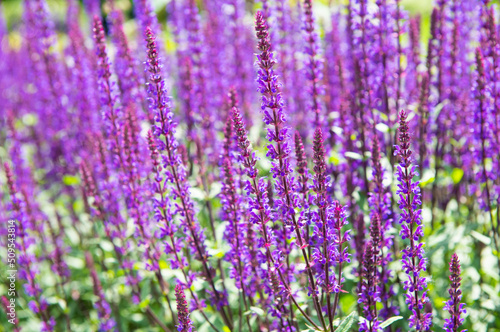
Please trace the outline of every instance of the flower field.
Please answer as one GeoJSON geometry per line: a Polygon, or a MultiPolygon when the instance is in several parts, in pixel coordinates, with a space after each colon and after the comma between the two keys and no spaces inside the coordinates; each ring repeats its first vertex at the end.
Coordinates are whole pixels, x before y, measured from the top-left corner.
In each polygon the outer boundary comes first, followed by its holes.
{"type": "Polygon", "coordinates": [[[415,1],[385,0],[328,1],[324,0],[25,0],[0,2],[0,314],[0,331],[149,331],[179,332],[404,331],[500,331],[500,32],[497,0],[437,0],[420,12],[414,10],[415,1]]]}

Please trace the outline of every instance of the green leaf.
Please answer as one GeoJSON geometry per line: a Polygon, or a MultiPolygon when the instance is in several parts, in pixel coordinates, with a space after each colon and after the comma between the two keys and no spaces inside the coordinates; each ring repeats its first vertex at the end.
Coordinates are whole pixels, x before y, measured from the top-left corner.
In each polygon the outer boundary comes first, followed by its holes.
{"type": "Polygon", "coordinates": [[[166,269],[168,269],[168,263],[166,261],[162,260],[160,260],[159,263],[159,267],[161,270],[166,269]]]}
{"type": "Polygon", "coordinates": [[[191,187],[189,192],[191,197],[196,200],[201,201],[202,201],[206,200],[207,196],[205,191],[201,189],[197,188],[191,187]]]}
{"type": "Polygon", "coordinates": [[[22,122],[27,126],[33,126],[37,124],[38,123],[38,119],[37,115],[33,114],[25,114],[22,118],[22,122]]]}
{"type": "Polygon", "coordinates": [[[396,321],[400,320],[404,317],[400,316],[396,316],[389,318],[380,324],[380,328],[385,328],[387,327],[396,321]]]}
{"type": "Polygon", "coordinates": [[[66,256],[65,259],[66,264],[71,268],[76,269],[82,269],[85,267],[85,263],[84,260],[78,257],[70,256],[66,256]]]}
{"type": "Polygon", "coordinates": [[[323,330],[318,330],[312,326],[306,323],[305,325],[309,328],[307,330],[303,330],[300,332],[310,332],[311,330],[315,332],[320,332],[323,330]]]}
{"type": "Polygon", "coordinates": [[[422,187],[425,187],[430,184],[431,184],[435,181],[435,177],[431,177],[427,179],[422,179],[419,184],[421,188],[422,187]]]}
{"type": "Polygon", "coordinates": [[[483,244],[488,245],[491,243],[491,239],[488,237],[484,235],[473,230],[469,234],[477,240],[483,243],[483,244]]]}
{"type": "Polygon", "coordinates": [[[221,190],[222,190],[222,186],[221,182],[214,182],[211,184],[210,191],[210,192],[208,196],[210,199],[215,197],[220,194],[221,190]]]}
{"type": "Polygon", "coordinates": [[[139,308],[141,309],[144,309],[149,306],[150,301],[150,297],[145,298],[143,301],[142,300],[139,304],[139,308]]]}
{"type": "Polygon", "coordinates": [[[74,186],[80,184],[80,180],[79,177],[72,175],[64,175],[62,179],[64,184],[68,186],[74,186]]]}
{"type": "Polygon", "coordinates": [[[391,130],[390,129],[386,124],[383,123],[379,123],[375,126],[377,130],[383,133],[387,133],[391,130]]]}
{"type": "Polygon", "coordinates": [[[360,154],[354,152],[348,151],[344,153],[344,155],[346,158],[350,158],[356,160],[362,160],[363,158],[364,157],[360,154]]]}
{"type": "Polygon", "coordinates": [[[245,316],[252,314],[252,313],[262,317],[263,315],[264,317],[264,312],[261,308],[253,306],[250,306],[249,310],[244,313],[245,316]]]}
{"type": "Polygon", "coordinates": [[[338,153],[337,154],[334,150],[330,156],[328,160],[329,163],[335,165],[333,166],[337,166],[340,162],[340,159],[338,153]]]}
{"type": "Polygon", "coordinates": [[[458,168],[454,168],[452,171],[451,176],[452,179],[455,184],[458,184],[461,180],[464,174],[464,172],[462,169],[458,168]]]}
{"type": "Polygon", "coordinates": [[[341,322],[339,326],[335,331],[336,332],[348,332],[351,327],[356,317],[356,313],[353,311],[341,322]]]}

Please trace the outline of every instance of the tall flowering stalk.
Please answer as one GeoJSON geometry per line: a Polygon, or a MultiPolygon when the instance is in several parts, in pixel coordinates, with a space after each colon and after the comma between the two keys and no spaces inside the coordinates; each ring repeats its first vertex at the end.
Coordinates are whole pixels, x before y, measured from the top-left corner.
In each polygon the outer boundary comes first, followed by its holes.
{"type": "Polygon", "coordinates": [[[379,281],[377,277],[377,269],[378,259],[376,251],[376,245],[370,241],[366,245],[363,257],[362,272],[361,270],[362,278],[361,292],[359,295],[359,302],[363,303],[363,312],[365,320],[360,323],[359,331],[368,331],[372,332],[379,331],[379,321],[377,315],[376,303],[381,299],[379,298],[378,285],[379,281]]]}
{"type": "Polygon", "coordinates": [[[129,41],[124,30],[124,21],[123,14],[118,9],[113,9],[109,16],[112,39],[116,47],[116,52],[114,68],[118,78],[117,84],[120,92],[123,105],[130,105],[134,113],[143,108],[144,114],[137,114],[141,119],[145,118],[152,123],[152,116],[145,107],[141,107],[145,100],[145,91],[141,83],[141,79],[138,73],[138,64],[130,48],[129,41]]]}
{"type": "Polygon", "coordinates": [[[399,219],[402,228],[400,234],[403,240],[410,239],[410,244],[404,249],[402,258],[403,270],[408,275],[408,280],[404,281],[403,288],[407,291],[406,298],[406,302],[409,308],[412,313],[409,320],[410,327],[416,329],[416,331],[425,331],[430,330],[432,314],[423,312],[425,304],[429,301],[426,290],[427,284],[427,279],[419,274],[423,271],[426,271],[426,258],[424,257],[423,242],[419,244],[419,240],[423,237],[423,231],[420,205],[422,205],[419,182],[412,179],[418,174],[416,170],[417,165],[412,165],[412,151],[410,147],[410,137],[406,111],[402,110],[399,114],[399,145],[395,147],[395,153],[401,159],[396,171],[396,175],[399,182],[397,191],[399,208],[402,210],[399,219]]]}
{"type": "Polygon", "coordinates": [[[384,306],[378,314],[385,319],[389,318],[397,313],[397,309],[391,304],[391,298],[394,294],[394,291],[389,283],[391,276],[391,271],[388,266],[393,259],[391,251],[393,247],[393,237],[388,232],[393,226],[391,199],[391,193],[383,182],[385,178],[385,170],[381,163],[381,154],[379,141],[376,135],[372,143],[372,178],[373,187],[369,196],[368,201],[370,209],[370,216],[371,220],[378,219],[381,225],[380,230],[380,264],[379,278],[380,282],[378,286],[381,300],[384,306]]]}
{"type": "Polygon", "coordinates": [[[329,186],[325,159],[325,150],[323,144],[324,140],[321,128],[317,127],[314,134],[313,147],[314,153],[313,157],[315,174],[314,177],[313,189],[317,195],[314,200],[318,210],[318,214],[316,223],[313,234],[313,238],[317,244],[313,250],[312,257],[316,263],[315,266],[317,280],[318,284],[326,295],[326,299],[330,329],[333,331],[333,319],[332,312],[331,293],[338,289],[337,281],[335,277],[335,273],[331,271],[334,262],[332,252],[336,250],[334,237],[335,235],[332,229],[332,210],[330,206],[330,200],[327,194],[327,187],[329,186]]]}
{"type": "Polygon", "coordinates": [[[36,279],[39,273],[37,266],[37,259],[33,253],[31,248],[35,242],[35,238],[30,234],[33,230],[27,218],[27,214],[25,210],[25,205],[19,197],[12,171],[8,163],[4,163],[4,168],[7,180],[7,186],[12,204],[7,209],[13,212],[11,217],[15,224],[14,228],[16,236],[14,239],[19,255],[17,262],[19,269],[19,278],[25,281],[24,288],[25,292],[31,299],[28,304],[29,309],[41,318],[42,322],[41,331],[46,332],[54,331],[55,327],[55,319],[50,314],[48,308],[48,304],[45,298],[42,294],[42,290],[36,279]]]}
{"type": "MultiPolygon", "coordinates": [[[[477,83],[475,89],[475,95],[478,107],[474,114],[475,125],[473,131],[474,142],[479,146],[475,152],[475,159],[479,169],[476,176],[477,180],[484,186],[481,197],[480,206],[489,212],[489,216],[493,241],[496,250],[499,250],[498,238],[499,234],[498,224],[495,226],[492,204],[494,193],[490,179],[492,176],[487,163],[489,158],[494,158],[495,151],[493,140],[493,134],[491,128],[488,124],[494,121],[492,112],[490,110],[490,106],[488,102],[487,96],[490,92],[486,82],[484,60],[481,49],[477,48],[476,53],[477,77],[477,83]]],[[[497,262],[500,269],[500,258],[497,257],[497,262]]]]}
{"type": "MultiPolygon", "coordinates": [[[[236,175],[232,150],[234,138],[233,124],[231,114],[228,115],[224,129],[224,141],[223,146],[221,174],[223,185],[221,195],[222,211],[222,220],[229,222],[225,229],[224,237],[231,247],[225,258],[232,264],[230,275],[235,281],[246,310],[249,309],[249,301],[248,296],[253,297],[254,294],[247,293],[253,291],[254,287],[246,287],[250,278],[251,282],[255,282],[255,276],[252,276],[250,265],[252,259],[248,249],[244,246],[246,229],[244,223],[248,221],[244,216],[242,205],[246,202],[237,190],[236,175]]],[[[249,317],[247,316],[246,321],[249,328],[251,331],[249,317]]],[[[240,317],[242,320],[242,311],[240,306],[240,317]]]]}
{"type": "Polygon", "coordinates": [[[233,162],[233,157],[231,149],[231,143],[234,135],[231,115],[229,115],[224,128],[224,146],[221,163],[222,163],[221,172],[223,184],[221,201],[223,206],[223,220],[228,221],[225,237],[230,244],[232,249],[228,257],[233,263],[233,268],[237,269],[236,274],[237,287],[240,288],[243,286],[242,279],[244,279],[242,262],[243,256],[243,249],[242,245],[245,235],[243,231],[244,229],[242,223],[245,219],[242,214],[241,206],[243,200],[238,193],[233,162]]]}
{"type": "Polygon", "coordinates": [[[148,49],[147,69],[149,74],[148,92],[150,96],[150,109],[155,115],[156,124],[152,127],[152,132],[156,138],[156,146],[161,155],[162,164],[165,178],[169,186],[169,190],[173,200],[179,200],[173,213],[179,215],[181,226],[185,233],[185,240],[195,253],[195,258],[201,262],[204,276],[207,280],[213,293],[213,299],[226,324],[231,328],[232,324],[224,307],[228,304],[225,295],[215,288],[214,274],[208,263],[209,256],[205,242],[205,236],[195,217],[194,205],[190,198],[186,171],[177,150],[177,142],[174,136],[176,126],[172,119],[172,114],[170,106],[170,102],[161,73],[161,65],[154,34],[148,27],[145,32],[148,49]]]}
{"type": "Polygon", "coordinates": [[[364,251],[362,264],[360,273],[361,277],[360,293],[359,294],[358,302],[363,304],[363,312],[365,320],[360,323],[360,331],[369,331],[371,332],[379,330],[379,317],[377,310],[376,303],[381,301],[381,290],[380,285],[381,281],[378,266],[380,265],[382,257],[380,249],[382,240],[381,233],[381,225],[379,215],[375,213],[371,217],[370,235],[371,237],[370,241],[366,244],[364,251]]]}
{"type": "Polygon", "coordinates": [[[189,313],[186,300],[182,286],[178,283],[175,287],[175,294],[177,306],[177,315],[179,324],[177,326],[177,332],[192,332],[193,328],[191,320],[189,317],[189,313]]]}
{"type": "MultiPolygon", "coordinates": [[[[190,291],[195,308],[200,309],[205,308],[205,303],[197,297],[191,288],[195,280],[195,273],[190,268],[190,264],[183,252],[185,245],[182,237],[176,236],[180,228],[173,222],[172,206],[170,201],[167,196],[167,184],[164,180],[162,173],[162,168],[160,161],[159,154],[154,137],[150,129],[147,134],[148,147],[152,164],[152,172],[153,180],[151,186],[155,196],[153,196],[153,207],[155,219],[158,223],[158,230],[156,235],[159,239],[163,239],[167,238],[164,243],[165,247],[164,252],[169,257],[169,261],[173,269],[179,269],[182,273],[186,285],[190,291]]],[[[158,264],[157,260],[151,262],[153,269],[162,289],[166,291],[162,276],[158,264]]],[[[201,309],[201,313],[205,320],[215,329],[204,312],[201,309]]]]}
{"type": "Polygon", "coordinates": [[[332,318],[335,318],[335,315],[339,301],[340,293],[345,293],[346,291],[342,289],[342,285],[346,279],[343,276],[343,269],[347,263],[351,262],[348,251],[348,246],[343,247],[345,243],[349,243],[351,241],[350,230],[343,230],[344,227],[348,225],[345,206],[342,206],[339,202],[335,202],[333,209],[333,222],[334,238],[336,249],[333,253],[333,258],[338,267],[338,272],[335,292],[336,292],[334,301],[332,318]]]}
{"type": "Polygon", "coordinates": [[[123,121],[121,109],[117,106],[118,98],[115,91],[115,84],[111,79],[111,75],[110,63],[106,47],[106,43],[104,30],[100,17],[96,16],[93,19],[93,34],[97,59],[98,82],[100,94],[100,103],[103,122],[102,134],[106,137],[107,148],[111,153],[111,164],[113,168],[118,170],[124,163],[124,158],[122,149],[123,143],[123,121]]]}
{"type": "Polygon", "coordinates": [[[318,36],[315,30],[314,16],[312,10],[312,0],[304,0],[304,28],[306,41],[305,45],[306,61],[305,65],[306,69],[306,76],[309,82],[310,106],[311,110],[314,114],[313,127],[316,128],[322,126],[322,104],[321,97],[324,93],[324,88],[322,85],[323,74],[322,76],[323,67],[318,40],[318,36]]]}
{"type": "MultiPolygon", "coordinates": [[[[444,328],[446,332],[459,332],[460,325],[462,325],[464,320],[461,316],[461,314],[465,314],[466,310],[462,308],[466,305],[464,303],[460,303],[462,298],[462,292],[460,289],[462,277],[461,279],[460,275],[461,271],[460,262],[456,253],[454,253],[451,258],[449,272],[450,270],[450,285],[449,294],[451,298],[446,303],[444,309],[450,313],[451,317],[445,320],[444,328]]],[[[463,330],[460,332],[464,332],[468,330],[463,330]]]]}
{"type": "MultiPolygon", "coordinates": [[[[309,186],[308,182],[310,176],[308,170],[308,165],[302,138],[299,132],[295,132],[294,136],[295,146],[296,170],[297,174],[297,186],[294,188],[299,196],[299,201],[298,205],[301,209],[300,219],[305,221],[305,239],[306,243],[310,243],[310,237],[311,215],[310,211],[313,204],[311,202],[311,195],[309,195],[309,186]]],[[[312,247],[308,246],[308,254],[310,258],[312,254],[312,247]]]]}
{"type": "Polygon", "coordinates": [[[327,311],[330,329],[333,331],[333,321],[335,313],[335,308],[332,304],[331,299],[331,293],[336,293],[334,306],[338,304],[338,296],[341,291],[342,275],[342,262],[349,262],[349,256],[347,252],[347,248],[342,248],[344,243],[350,238],[347,234],[342,235],[341,229],[345,224],[345,219],[340,206],[337,201],[332,203],[327,191],[328,187],[330,186],[325,157],[324,141],[322,130],[318,127],[315,131],[313,145],[314,176],[313,189],[316,194],[314,201],[318,209],[311,245],[314,245],[313,252],[311,256],[315,263],[314,267],[316,274],[318,284],[326,295],[327,311]],[[339,274],[337,278],[334,269],[337,266],[339,270],[339,274]]]}
{"type": "Polygon", "coordinates": [[[296,182],[291,175],[292,171],[288,157],[290,152],[288,128],[285,127],[286,117],[284,110],[284,101],[281,94],[277,76],[274,71],[276,60],[271,49],[268,27],[261,11],[256,13],[255,24],[255,29],[258,40],[258,48],[261,53],[257,55],[258,75],[258,89],[262,96],[261,101],[261,108],[263,112],[263,120],[268,126],[267,130],[269,143],[267,156],[271,158],[272,162],[271,172],[274,178],[279,178],[276,187],[276,192],[280,199],[276,201],[276,207],[279,212],[284,224],[295,232],[297,244],[303,256],[306,266],[306,272],[309,282],[309,290],[312,296],[317,314],[322,325],[326,330],[326,324],[322,314],[321,307],[318,296],[318,291],[307,252],[306,248],[308,244],[303,239],[303,224],[297,220],[294,209],[297,205],[298,199],[293,190],[296,182]]]}
{"type": "MultiPolygon", "coordinates": [[[[248,180],[246,181],[245,188],[249,197],[249,207],[251,210],[249,221],[259,229],[261,237],[258,240],[258,247],[264,248],[264,257],[258,257],[258,264],[267,263],[267,270],[262,271],[262,279],[267,279],[272,281],[272,287],[268,290],[274,301],[270,308],[274,316],[283,321],[287,317],[282,317],[286,314],[283,304],[283,295],[289,296],[297,307],[302,310],[297,304],[289,287],[288,280],[283,271],[283,264],[281,254],[278,249],[271,251],[271,247],[276,248],[277,242],[274,230],[267,224],[270,222],[271,210],[269,204],[267,183],[263,178],[258,176],[258,171],[256,167],[257,160],[253,151],[251,150],[245,127],[239,110],[235,106],[232,110],[232,118],[235,131],[240,152],[241,161],[245,169],[248,180]]],[[[248,234],[252,228],[248,228],[248,234]]],[[[311,319],[310,323],[315,324],[311,319]]]]}
{"type": "Polygon", "coordinates": [[[369,139],[375,131],[374,127],[378,119],[375,119],[374,106],[374,98],[375,99],[373,87],[380,85],[380,74],[377,69],[376,62],[371,60],[370,56],[374,51],[375,32],[371,23],[372,18],[374,14],[368,11],[368,2],[365,0],[361,0],[354,2],[349,2],[349,7],[352,31],[351,35],[351,39],[354,73],[354,105],[357,115],[355,118],[358,122],[355,127],[361,144],[362,165],[363,169],[364,190],[367,191],[369,186],[368,181],[368,164],[365,155],[368,150],[368,145],[369,139]]]}
{"type": "Polygon", "coordinates": [[[198,137],[202,139],[202,143],[205,153],[213,154],[216,148],[212,145],[216,143],[215,134],[213,126],[213,118],[210,107],[210,99],[208,99],[208,87],[206,59],[205,49],[201,46],[207,42],[203,37],[203,33],[201,27],[201,20],[196,1],[194,0],[187,0],[184,10],[187,36],[187,45],[186,56],[190,58],[192,66],[192,76],[194,82],[192,99],[193,107],[197,110],[197,114],[200,118],[199,123],[201,127],[202,131],[198,133],[198,137]]]}
{"type": "Polygon", "coordinates": [[[100,323],[99,324],[99,331],[116,331],[116,324],[115,320],[111,317],[112,313],[111,308],[105,297],[103,288],[100,280],[97,274],[93,260],[91,255],[88,251],[85,255],[87,267],[89,268],[91,277],[93,283],[93,287],[94,295],[98,298],[94,305],[97,312],[100,323]]]}

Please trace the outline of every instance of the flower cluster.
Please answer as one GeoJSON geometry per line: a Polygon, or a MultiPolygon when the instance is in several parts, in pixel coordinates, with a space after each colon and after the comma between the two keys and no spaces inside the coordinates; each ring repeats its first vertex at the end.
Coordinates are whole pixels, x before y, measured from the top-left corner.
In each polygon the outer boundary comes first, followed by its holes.
{"type": "Polygon", "coordinates": [[[412,164],[412,151],[410,145],[411,142],[406,110],[399,113],[399,144],[396,148],[396,152],[400,159],[400,163],[397,167],[396,175],[399,182],[397,192],[398,198],[398,202],[401,212],[399,219],[401,226],[400,234],[403,240],[409,239],[410,243],[403,251],[402,264],[403,262],[403,271],[408,275],[408,280],[404,281],[404,288],[407,292],[406,297],[406,302],[412,313],[410,320],[410,326],[415,328],[418,331],[425,331],[429,330],[431,323],[431,313],[424,312],[424,307],[428,300],[426,288],[427,286],[427,281],[425,277],[421,276],[421,272],[426,270],[426,259],[424,256],[423,243],[418,242],[423,236],[423,231],[421,211],[420,189],[418,182],[414,182],[413,178],[417,175],[416,166],[412,164]]]}
{"type": "MultiPolygon", "coordinates": [[[[460,262],[457,255],[454,253],[451,258],[449,266],[450,276],[450,285],[449,294],[451,298],[446,302],[444,310],[446,310],[450,313],[451,317],[445,320],[446,321],[444,327],[446,332],[458,332],[460,327],[464,323],[464,318],[460,316],[466,313],[466,310],[463,308],[465,304],[461,302],[462,296],[462,292],[460,289],[462,277],[460,276],[461,272],[460,262]]],[[[464,332],[468,330],[463,330],[460,332],[464,332]]]]}
{"type": "Polygon", "coordinates": [[[187,302],[181,285],[177,284],[175,287],[175,294],[177,306],[177,315],[179,324],[177,326],[177,330],[180,332],[190,332],[193,330],[192,323],[189,317],[189,312],[187,306],[187,302]]]}

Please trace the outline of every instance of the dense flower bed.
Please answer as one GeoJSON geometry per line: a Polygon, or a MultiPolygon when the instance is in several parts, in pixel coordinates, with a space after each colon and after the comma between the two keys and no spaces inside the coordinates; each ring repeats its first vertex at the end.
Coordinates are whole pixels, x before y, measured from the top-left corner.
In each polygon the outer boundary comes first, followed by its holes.
{"type": "Polygon", "coordinates": [[[7,277],[0,287],[3,308],[0,321],[7,331],[391,331],[500,331],[500,95],[498,10],[486,0],[437,0],[429,17],[410,15],[398,0],[354,0],[341,5],[310,1],[172,0],[154,10],[149,0],[125,1],[67,0],[65,19],[51,12],[45,0],[24,0],[21,20],[0,25],[0,250],[7,277]]]}

